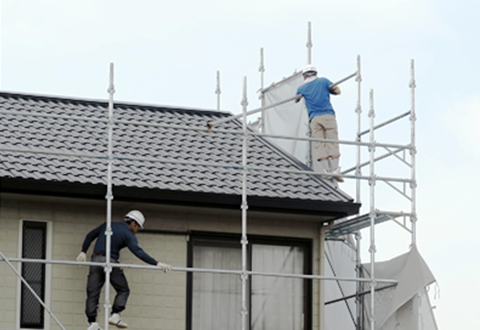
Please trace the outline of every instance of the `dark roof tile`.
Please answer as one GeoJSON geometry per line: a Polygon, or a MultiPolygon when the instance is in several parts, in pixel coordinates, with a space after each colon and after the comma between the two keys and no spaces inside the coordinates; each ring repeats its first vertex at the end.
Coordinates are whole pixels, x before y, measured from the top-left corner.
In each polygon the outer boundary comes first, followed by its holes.
{"type": "MultiPolygon", "coordinates": [[[[113,183],[118,186],[137,188],[238,195],[241,191],[242,172],[237,168],[211,167],[188,164],[178,164],[129,160],[129,157],[145,157],[201,163],[227,164],[236,167],[242,167],[242,141],[240,135],[134,125],[117,123],[114,127],[114,155],[119,158],[114,160],[113,173],[113,183]]],[[[107,122],[101,122],[8,115],[0,117],[0,145],[30,150],[34,149],[104,154],[104,159],[29,153],[0,151],[0,175],[4,177],[97,184],[106,184],[107,122]]],[[[351,197],[335,189],[316,176],[250,170],[248,177],[249,196],[344,202],[351,201],[351,197]]],[[[107,103],[5,93],[0,93],[0,109],[7,111],[15,111],[107,119],[108,115],[107,103]]],[[[230,115],[222,112],[202,111],[135,105],[117,104],[114,110],[114,119],[121,120],[146,121],[154,123],[200,127],[207,121],[214,121],[230,115]]],[[[297,160],[281,151],[260,136],[250,136],[248,143],[248,166],[296,170],[310,170],[297,160]]],[[[231,121],[217,126],[223,129],[241,129],[240,121],[231,121]]]]}

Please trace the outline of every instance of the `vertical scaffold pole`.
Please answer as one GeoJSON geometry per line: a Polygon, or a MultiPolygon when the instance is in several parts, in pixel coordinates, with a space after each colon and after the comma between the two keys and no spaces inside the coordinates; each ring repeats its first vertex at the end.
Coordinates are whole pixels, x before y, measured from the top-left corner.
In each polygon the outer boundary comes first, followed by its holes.
{"type": "Polygon", "coordinates": [[[217,110],[220,110],[220,96],[221,92],[220,87],[220,71],[217,71],[216,78],[216,88],[215,93],[217,96],[217,110]]]}
{"type": "MultiPolygon", "coordinates": [[[[360,282],[356,282],[356,321],[356,330],[361,330],[362,318],[362,296],[359,294],[363,291],[362,289],[362,285],[360,282]]],[[[361,235],[360,231],[355,232],[356,248],[356,274],[357,278],[361,278],[362,275],[361,270],[361,250],[360,252],[361,235]]]]}
{"type": "Polygon", "coordinates": [[[370,191],[370,246],[369,250],[370,254],[371,270],[370,268],[371,276],[371,311],[370,320],[371,324],[370,329],[375,329],[375,304],[374,306],[375,299],[374,295],[375,295],[376,280],[375,279],[375,255],[376,251],[375,238],[375,220],[376,216],[375,205],[375,175],[374,166],[375,162],[374,158],[375,152],[374,129],[374,121],[375,113],[373,103],[373,90],[370,90],[370,110],[368,115],[370,119],[370,144],[369,148],[370,160],[370,177],[369,181],[370,191]]]}
{"type": "Polygon", "coordinates": [[[311,36],[311,22],[308,22],[308,37],[306,47],[307,45],[307,64],[312,64],[312,48],[313,46],[311,36]]]}
{"type": "MultiPolygon", "coordinates": [[[[361,68],[360,55],[357,55],[357,73],[355,81],[357,82],[357,101],[356,105],[355,112],[357,116],[357,137],[356,141],[359,142],[361,141],[361,103],[361,68]]],[[[356,274],[357,278],[361,278],[361,259],[360,248],[361,236],[360,231],[355,232],[356,248],[356,274]]],[[[361,283],[357,281],[356,286],[356,306],[357,326],[357,330],[361,329],[361,315],[362,311],[361,307],[361,301],[362,299],[360,295],[361,289],[361,283]]],[[[361,176],[361,169],[360,165],[361,161],[361,149],[359,145],[357,145],[356,150],[356,176],[361,176]]],[[[356,181],[356,202],[361,204],[361,183],[358,178],[356,181]]]]}
{"type": "Polygon", "coordinates": [[[113,156],[113,128],[114,124],[113,117],[113,94],[115,93],[114,84],[114,64],[110,62],[110,78],[108,91],[109,95],[108,118],[108,159],[107,182],[107,192],[106,196],[107,204],[107,223],[105,235],[106,235],[106,265],[104,269],[106,277],[105,296],[105,301],[104,305],[105,313],[105,330],[109,330],[110,301],[110,275],[112,268],[110,263],[111,259],[110,255],[111,251],[111,241],[112,231],[111,226],[113,193],[112,190],[112,178],[113,156]]]}
{"type": "Polygon", "coordinates": [[[247,81],[245,76],[243,82],[243,97],[241,102],[243,114],[242,122],[243,132],[242,159],[242,202],[241,206],[242,214],[242,235],[241,239],[242,251],[242,273],[241,277],[242,287],[242,307],[241,311],[242,325],[242,330],[247,330],[248,327],[247,322],[248,318],[247,301],[247,281],[248,277],[247,272],[247,247],[248,243],[247,236],[247,211],[248,207],[247,200],[247,146],[248,142],[247,119],[246,115],[248,102],[247,99],[247,81]]]}
{"type": "Polygon", "coordinates": [[[410,151],[411,159],[411,178],[412,182],[410,183],[411,191],[411,211],[412,233],[412,245],[416,245],[416,224],[417,220],[416,207],[416,172],[415,168],[416,164],[416,156],[415,133],[415,124],[416,120],[415,103],[415,91],[416,85],[414,71],[414,61],[412,58],[411,63],[411,79],[409,84],[411,96],[411,111],[410,115],[411,129],[411,147],[410,151]]]}
{"type": "MultiPolygon", "coordinates": [[[[355,111],[357,116],[357,137],[356,141],[361,143],[361,115],[362,111],[361,106],[361,83],[362,79],[361,74],[361,69],[360,54],[357,57],[357,73],[355,81],[357,82],[357,102],[355,111]]],[[[361,149],[360,145],[356,145],[356,176],[361,176],[361,169],[360,165],[361,161],[361,149]]],[[[361,204],[361,194],[360,179],[356,179],[356,202],[361,204]]]]}
{"type": "MultiPolygon", "coordinates": [[[[263,48],[261,48],[260,51],[260,64],[259,68],[260,76],[260,90],[261,96],[260,94],[261,107],[265,106],[264,105],[264,96],[263,92],[264,84],[264,74],[265,70],[264,63],[264,55],[263,48]]],[[[265,133],[265,110],[261,112],[260,123],[260,131],[261,133],[265,133]]]]}
{"type": "Polygon", "coordinates": [[[264,53],[263,46],[260,50],[260,64],[259,68],[260,76],[260,89],[263,89],[264,85],[264,74],[265,70],[264,63],[264,53]]]}
{"type": "MultiPolygon", "coordinates": [[[[307,51],[307,64],[312,64],[312,46],[313,48],[311,33],[311,22],[308,22],[308,26],[307,45],[306,43],[307,51]]],[[[313,163],[312,148],[312,143],[310,140],[308,143],[308,151],[306,159],[306,165],[310,167],[310,168],[314,168],[313,163]]],[[[308,137],[311,138],[312,134],[310,125],[308,125],[308,137]]]]}

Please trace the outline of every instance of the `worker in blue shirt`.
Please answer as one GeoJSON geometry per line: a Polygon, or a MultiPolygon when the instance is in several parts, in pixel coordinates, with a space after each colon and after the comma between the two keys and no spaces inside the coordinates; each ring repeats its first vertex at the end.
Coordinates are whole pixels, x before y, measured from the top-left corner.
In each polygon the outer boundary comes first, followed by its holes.
{"type": "MultiPolygon", "coordinates": [[[[333,140],[338,140],[338,129],[335,116],[335,112],[330,101],[330,94],[337,95],[341,93],[339,86],[331,86],[332,82],[326,78],[318,77],[316,68],[310,64],[304,67],[303,71],[304,83],[297,89],[297,95],[302,95],[305,100],[307,110],[312,134],[312,138],[319,138],[333,140]]],[[[339,160],[340,154],[338,143],[318,142],[313,143],[316,152],[315,159],[319,161],[326,173],[340,174],[339,160]]],[[[342,182],[344,181],[342,177],[334,177],[337,181],[342,182]]],[[[301,100],[296,98],[295,103],[301,100]]]]}
{"type": "MultiPolygon", "coordinates": [[[[148,264],[160,266],[164,272],[171,271],[171,266],[157,261],[146,253],[143,249],[138,246],[138,241],[135,235],[139,230],[143,228],[145,221],[144,215],[139,210],[132,210],[125,217],[124,222],[112,222],[111,225],[113,233],[111,237],[111,262],[118,263],[119,255],[120,250],[126,247],[136,256],[148,264]]],[[[91,266],[88,277],[87,286],[86,313],[89,323],[88,330],[102,330],[96,321],[98,304],[100,294],[105,281],[105,273],[103,267],[97,266],[91,266]]],[[[112,309],[112,313],[109,319],[109,323],[120,328],[128,328],[127,324],[121,320],[120,313],[125,309],[127,300],[130,292],[127,280],[122,269],[118,267],[112,267],[110,278],[111,283],[116,291],[116,295],[112,309]]],[[[106,222],[89,232],[86,236],[81,251],[76,260],[82,262],[86,262],[86,252],[93,240],[97,239],[91,259],[92,262],[106,262],[106,222]]]]}

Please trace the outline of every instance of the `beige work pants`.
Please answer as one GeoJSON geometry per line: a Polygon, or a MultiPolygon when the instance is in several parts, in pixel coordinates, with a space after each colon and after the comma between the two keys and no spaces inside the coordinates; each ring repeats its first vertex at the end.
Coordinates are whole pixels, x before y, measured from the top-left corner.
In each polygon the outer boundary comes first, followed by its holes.
{"type": "MultiPolygon", "coordinates": [[[[312,138],[321,138],[333,140],[338,140],[338,130],[335,115],[328,114],[324,115],[315,116],[310,122],[310,126],[312,133],[312,138]]],[[[330,157],[335,158],[340,157],[339,147],[338,143],[314,142],[313,144],[315,149],[314,154],[317,160],[321,160],[330,157]]]]}

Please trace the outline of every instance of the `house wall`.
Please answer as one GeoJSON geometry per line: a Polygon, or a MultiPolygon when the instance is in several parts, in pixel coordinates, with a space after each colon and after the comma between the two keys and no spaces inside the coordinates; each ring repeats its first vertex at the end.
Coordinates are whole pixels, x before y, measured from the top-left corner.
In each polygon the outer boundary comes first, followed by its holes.
{"type": "MultiPolygon", "coordinates": [[[[105,221],[106,211],[106,201],[32,196],[9,194],[1,194],[0,223],[0,249],[7,257],[19,258],[20,220],[50,221],[52,230],[52,259],[73,261],[78,254],[85,236],[89,231],[105,221]]],[[[139,245],[148,253],[158,260],[179,267],[187,267],[187,248],[189,236],[185,232],[193,231],[235,233],[241,233],[241,210],[225,210],[133,203],[113,201],[113,221],[121,221],[126,212],[132,209],[139,209],[147,216],[146,228],[164,231],[176,231],[176,234],[137,233],[139,245]]],[[[171,272],[165,275],[162,271],[124,269],[129,282],[131,293],[126,310],[121,314],[131,329],[185,329],[186,319],[186,274],[181,272],[171,272]]],[[[86,329],[86,323],[84,312],[85,290],[88,268],[79,266],[52,265],[51,269],[49,297],[51,310],[68,330],[86,329]]],[[[272,214],[256,212],[248,212],[248,234],[271,236],[293,237],[313,240],[313,274],[319,273],[318,253],[319,247],[318,240],[319,228],[318,219],[311,216],[294,216],[286,214],[272,214]]],[[[20,282],[5,262],[0,262],[0,329],[17,329],[17,303],[20,282]]],[[[318,329],[318,299],[319,288],[318,281],[313,281],[313,329],[318,329]]],[[[125,249],[121,253],[121,263],[144,264],[125,249]]],[[[103,303],[103,293],[100,299],[98,320],[102,325],[104,320],[103,303]]],[[[50,320],[50,329],[60,329],[53,320],[50,320]]],[[[91,255],[93,249],[92,245],[86,255],[91,255]]],[[[112,287],[111,303],[113,303],[114,291],[112,287]]]]}

